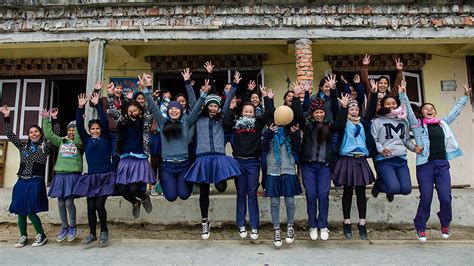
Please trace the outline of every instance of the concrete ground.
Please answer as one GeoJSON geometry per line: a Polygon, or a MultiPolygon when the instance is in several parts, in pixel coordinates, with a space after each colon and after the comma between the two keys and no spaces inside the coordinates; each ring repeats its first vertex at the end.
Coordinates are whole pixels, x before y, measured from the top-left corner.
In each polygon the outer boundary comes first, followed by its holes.
{"type": "Polygon", "coordinates": [[[371,241],[346,241],[336,240],[327,242],[302,240],[297,240],[291,245],[285,244],[279,249],[275,249],[269,240],[252,243],[240,240],[207,240],[159,240],[113,239],[107,248],[99,248],[94,245],[85,247],[78,243],[70,244],[48,244],[39,248],[25,247],[21,249],[15,249],[8,243],[0,243],[0,256],[2,265],[104,265],[157,265],[169,264],[178,265],[308,265],[323,264],[327,265],[358,264],[378,265],[383,264],[399,265],[414,264],[445,265],[472,265],[474,258],[474,241],[437,241],[422,243],[415,241],[371,241]]]}

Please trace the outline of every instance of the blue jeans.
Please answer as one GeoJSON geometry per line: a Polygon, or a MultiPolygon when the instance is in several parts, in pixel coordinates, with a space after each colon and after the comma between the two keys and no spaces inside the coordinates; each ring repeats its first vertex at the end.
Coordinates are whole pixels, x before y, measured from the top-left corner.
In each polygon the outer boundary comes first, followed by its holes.
{"type": "Polygon", "coordinates": [[[310,163],[306,162],[302,162],[301,167],[303,184],[305,188],[306,199],[307,205],[308,223],[311,228],[327,228],[328,226],[329,194],[331,181],[330,176],[331,172],[329,167],[325,163],[313,162],[310,163]],[[319,202],[319,214],[317,217],[317,202],[319,202]]]}
{"type": "Polygon", "coordinates": [[[161,184],[164,197],[170,202],[175,201],[178,197],[183,200],[185,200],[189,198],[192,192],[193,183],[186,181],[184,177],[190,166],[190,162],[188,160],[179,163],[169,162],[163,161],[161,167],[161,184]]]}
{"type": "Polygon", "coordinates": [[[433,196],[433,184],[435,184],[440,205],[440,210],[437,214],[439,218],[442,227],[448,227],[452,219],[452,211],[451,200],[452,202],[451,190],[450,163],[446,160],[432,160],[422,165],[418,165],[416,169],[418,185],[419,185],[420,196],[420,200],[414,221],[417,231],[425,231],[426,227],[426,223],[430,216],[432,198],[433,196]]]}
{"type": "Polygon", "coordinates": [[[410,194],[412,190],[410,173],[406,160],[402,158],[398,157],[394,157],[386,159],[377,161],[376,160],[375,167],[378,177],[376,184],[381,192],[385,192],[386,194],[395,195],[399,194],[406,195],[410,194]]]}
{"type": "Polygon", "coordinates": [[[259,179],[260,163],[257,159],[248,160],[236,159],[236,160],[240,166],[241,174],[234,179],[235,184],[237,192],[236,224],[239,227],[245,226],[245,221],[247,209],[247,200],[248,198],[249,219],[250,225],[252,229],[257,229],[259,224],[259,209],[257,197],[257,192],[259,184],[259,179]]]}

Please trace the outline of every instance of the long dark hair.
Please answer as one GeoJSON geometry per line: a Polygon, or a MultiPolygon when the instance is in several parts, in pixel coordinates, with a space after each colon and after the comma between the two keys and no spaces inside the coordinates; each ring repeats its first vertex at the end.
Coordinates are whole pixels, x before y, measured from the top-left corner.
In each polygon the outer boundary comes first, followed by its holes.
{"type": "Polygon", "coordinates": [[[166,139],[170,140],[179,138],[182,134],[182,125],[179,121],[175,122],[168,119],[164,124],[162,128],[163,135],[164,135],[166,139]]]}
{"type": "Polygon", "coordinates": [[[144,122],[142,116],[141,116],[134,121],[128,116],[128,109],[131,105],[136,107],[140,110],[142,115],[143,115],[143,108],[140,103],[134,100],[132,100],[123,105],[121,109],[121,112],[124,119],[119,123],[117,125],[118,136],[117,143],[117,149],[119,153],[121,152],[121,148],[125,142],[126,141],[126,137],[127,127],[131,127],[135,128],[138,132],[142,132],[143,134],[143,130],[144,122]]]}
{"type": "Polygon", "coordinates": [[[399,101],[398,97],[394,97],[389,95],[385,95],[382,99],[381,97],[380,104],[381,108],[377,111],[377,114],[380,116],[384,116],[390,113],[392,111],[388,108],[385,108],[384,105],[385,102],[390,98],[394,99],[396,101],[398,108],[400,105],[400,99],[399,101]]]}

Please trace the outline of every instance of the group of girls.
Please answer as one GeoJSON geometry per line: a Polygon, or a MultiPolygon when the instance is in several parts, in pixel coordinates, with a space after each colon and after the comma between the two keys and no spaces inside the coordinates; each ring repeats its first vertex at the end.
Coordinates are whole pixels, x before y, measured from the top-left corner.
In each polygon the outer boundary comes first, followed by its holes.
{"type": "Polygon", "coordinates": [[[42,246],[47,240],[37,213],[48,210],[45,182],[46,161],[53,145],[59,148],[54,177],[48,195],[57,199],[61,228],[56,238],[58,242],[74,240],[77,236],[75,198],[86,197],[90,233],[81,242],[88,245],[98,240],[99,245],[106,245],[108,240],[106,201],[110,195],[120,195],[132,204],[132,217],[139,218],[141,205],[148,214],[152,211],[152,202],[146,191],[146,184],[160,184],[165,200],[189,199],[194,185],[198,185],[203,239],[208,239],[212,230],[209,215],[209,191],[212,183],[219,193],[226,190],[228,180],[233,178],[237,192],[236,223],[240,237],[247,238],[246,217],[248,208],[251,239],[258,239],[259,215],[257,192],[260,183],[269,199],[274,233],[273,243],[277,248],[283,244],[280,222],[280,198],[284,197],[287,216],[285,242],[291,243],[295,240],[294,217],[296,208],[294,196],[302,193],[300,178],[305,189],[310,239],[329,240],[328,219],[330,186],[342,187],[343,232],[346,239],[352,239],[351,215],[352,196],[355,189],[359,220],[357,224],[360,239],[367,240],[366,218],[367,206],[366,187],[374,182],[371,194],[375,197],[383,191],[391,202],[395,195],[411,194],[411,180],[407,162],[407,149],[416,153],[417,177],[421,195],[415,222],[418,239],[426,241],[425,227],[429,217],[434,183],[439,197],[442,238],[450,238],[451,198],[449,160],[463,155],[449,126],[460,113],[472,90],[464,85],[465,96],[461,97],[447,117],[438,120],[435,107],[428,102],[413,111],[406,94],[406,84],[403,80],[403,63],[396,59],[397,77],[390,91],[388,78],[383,76],[376,81],[367,79],[370,56],[365,56],[361,73],[349,83],[342,75],[339,80],[333,74],[321,79],[318,92],[312,95],[310,83],[296,83],[283,97],[284,105],[274,108],[274,90],[260,86],[258,91],[254,81],[249,82],[245,95],[239,100],[235,95],[241,78],[239,71],[219,95],[212,75],[214,67],[210,61],[205,64],[208,76],[196,97],[190,70],[185,68],[182,74],[187,93],[173,96],[169,91],[152,89],[152,77],[148,74],[139,75],[138,91],[124,94],[122,88],[111,83],[107,89],[108,95],[99,100],[103,84],[98,82],[92,95],[79,94],[76,120],[67,125],[67,136],[59,137],[58,109],[41,111],[44,133],[37,124],[28,128],[28,141],[20,141],[12,129],[8,107],[2,106],[5,132],[11,142],[19,149],[21,161],[9,211],[18,215],[20,238],[14,247],[22,247],[27,244],[26,217],[30,219],[37,233],[33,246],[42,246]],[[89,120],[86,131],[84,110],[87,103],[96,110],[99,118],[89,120]],[[225,154],[225,146],[228,141],[233,147],[233,158],[225,154]],[[372,158],[376,172],[375,176],[367,162],[372,158]],[[97,215],[100,223],[100,236],[96,231],[97,215]],[[87,169],[83,169],[82,154],[87,160],[87,169]],[[415,137],[415,144],[410,138],[410,130],[415,137]]]}

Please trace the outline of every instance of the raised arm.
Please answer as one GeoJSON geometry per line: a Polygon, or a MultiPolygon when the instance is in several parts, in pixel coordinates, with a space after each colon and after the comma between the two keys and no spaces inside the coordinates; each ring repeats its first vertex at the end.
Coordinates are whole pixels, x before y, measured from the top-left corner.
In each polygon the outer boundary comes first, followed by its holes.
{"type": "Polygon", "coordinates": [[[85,142],[89,137],[89,135],[85,129],[84,120],[84,107],[88,100],[87,99],[87,95],[85,94],[80,94],[78,97],[78,107],[76,113],[76,128],[80,136],[81,140],[85,143],[85,142]]]}
{"type": "Polygon", "coordinates": [[[339,101],[341,105],[341,109],[337,115],[335,120],[332,126],[333,130],[334,131],[339,132],[343,132],[345,129],[347,121],[348,111],[347,107],[349,102],[350,98],[348,94],[344,94],[337,100],[339,101]]]}
{"type": "Polygon", "coordinates": [[[258,120],[262,121],[262,123],[266,124],[272,119],[275,109],[274,105],[273,98],[274,95],[272,90],[270,89],[268,93],[267,92],[267,97],[262,98],[264,99],[265,108],[264,113],[262,116],[257,117],[258,120]]]}
{"type": "Polygon", "coordinates": [[[11,143],[12,142],[20,151],[22,144],[22,143],[15,133],[14,133],[11,125],[10,114],[10,110],[5,104],[0,110],[3,113],[4,117],[4,127],[5,133],[11,143]]]}
{"type": "Polygon", "coordinates": [[[373,80],[370,81],[371,91],[371,97],[369,97],[369,103],[367,111],[363,119],[368,123],[370,123],[373,118],[375,117],[377,106],[377,100],[378,102],[377,93],[377,89],[378,83],[373,80]]]}
{"type": "Polygon", "coordinates": [[[403,69],[403,62],[399,59],[401,58],[397,58],[395,61],[397,73],[396,76],[396,78],[392,87],[390,94],[393,97],[397,97],[398,95],[398,86],[401,85],[402,80],[404,80],[403,69]]]}
{"type": "Polygon", "coordinates": [[[207,73],[206,79],[209,80],[209,83],[211,87],[209,94],[217,94],[217,88],[216,81],[213,75],[213,72],[214,66],[211,61],[207,61],[204,66],[208,74],[207,73]]]}
{"type": "Polygon", "coordinates": [[[398,87],[400,103],[406,107],[407,113],[407,117],[410,127],[418,126],[420,124],[418,119],[415,114],[410,104],[410,102],[407,96],[406,91],[406,83],[403,79],[401,83],[398,87]]]}
{"type": "Polygon", "coordinates": [[[222,110],[223,113],[227,112],[228,108],[229,108],[230,102],[234,97],[236,93],[238,84],[241,80],[240,72],[236,71],[234,77],[234,81],[232,84],[231,90],[227,96],[224,104],[222,110]]]}
{"type": "Polygon", "coordinates": [[[205,83],[204,89],[200,91],[200,97],[196,104],[193,108],[189,116],[188,121],[188,126],[190,127],[194,125],[197,121],[199,118],[199,116],[201,113],[204,103],[206,97],[208,92],[211,88],[209,85],[208,80],[206,80],[205,83]]]}
{"type": "Polygon", "coordinates": [[[466,104],[467,103],[472,92],[472,89],[470,88],[465,84],[462,86],[464,87],[465,93],[456,103],[452,108],[448,115],[442,119],[448,124],[448,125],[454,122],[455,120],[460,114],[463,108],[466,104]]]}
{"type": "Polygon", "coordinates": [[[156,103],[153,99],[150,93],[150,92],[152,88],[151,87],[147,87],[142,91],[144,95],[147,105],[152,113],[153,116],[157,122],[159,129],[163,124],[165,119],[161,111],[158,107],[156,103]]]}
{"type": "MultiPolygon", "coordinates": [[[[52,126],[52,123],[48,117],[43,117],[42,120],[42,127],[44,132],[45,138],[51,142],[51,143],[59,148],[62,143],[62,138],[55,133],[52,126]]],[[[58,124],[60,123],[55,122],[58,124]]]]}
{"type": "Polygon", "coordinates": [[[192,73],[189,68],[185,68],[181,74],[183,77],[184,82],[188,97],[188,101],[189,103],[190,109],[194,109],[193,108],[197,101],[195,94],[194,89],[192,85],[191,79],[191,75],[192,73]]]}
{"type": "Polygon", "coordinates": [[[370,83],[368,75],[368,67],[370,63],[370,55],[366,54],[364,58],[362,60],[362,65],[360,77],[362,85],[363,84],[367,98],[369,98],[371,95],[370,83]]]}

